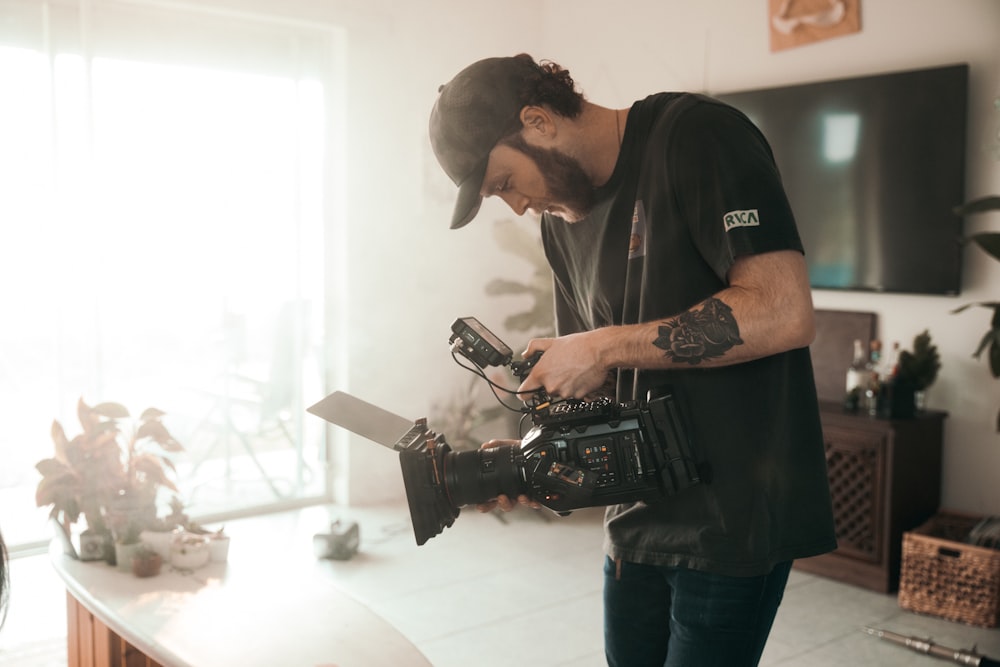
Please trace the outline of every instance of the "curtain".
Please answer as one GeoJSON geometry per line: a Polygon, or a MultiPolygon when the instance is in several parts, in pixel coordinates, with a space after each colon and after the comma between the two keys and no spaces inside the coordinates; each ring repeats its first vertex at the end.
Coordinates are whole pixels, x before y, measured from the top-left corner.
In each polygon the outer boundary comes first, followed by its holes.
{"type": "Polygon", "coordinates": [[[109,0],[0,0],[0,401],[7,426],[0,430],[0,522],[9,545],[26,544],[46,538],[45,509],[34,508],[35,462],[51,455],[50,422],[58,419],[71,438],[77,431],[75,402],[122,402],[135,417],[150,405],[166,412],[165,422],[185,449],[175,460],[181,499],[194,514],[223,514],[329,496],[322,426],[304,420],[304,397],[321,393],[325,238],[337,225],[334,205],[343,100],[342,30],[274,14],[244,13],[211,5],[109,0]]]}

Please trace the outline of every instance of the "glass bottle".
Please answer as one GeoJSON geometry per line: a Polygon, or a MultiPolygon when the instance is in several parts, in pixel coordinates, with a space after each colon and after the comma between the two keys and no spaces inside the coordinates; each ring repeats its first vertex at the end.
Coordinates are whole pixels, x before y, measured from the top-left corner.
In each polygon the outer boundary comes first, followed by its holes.
{"type": "Polygon", "coordinates": [[[851,410],[857,410],[865,396],[871,381],[871,374],[861,340],[856,338],[853,343],[853,359],[846,373],[846,393],[845,406],[851,410]]]}
{"type": "Polygon", "coordinates": [[[896,340],[889,354],[884,358],[880,371],[879,385],[878,414],[883,417],[890,418],[896,416],[893,406],[896,389],[896,381],[899,370],[898,366],[899,362],[900,344],[896,340]]]}
{"type": "Polygon", "coordinates": [[[867,386],[864,392],[865,402],[865,407],[870,416],[876,416],[878,412],[878,406],[880,391],[880,379],[879,374],[880,370],[882,345],[881,341],[877,339],[873,339],[870,344],[869,358],[866,364],[866,369],[868,373],[866,378],[867,386]]]}

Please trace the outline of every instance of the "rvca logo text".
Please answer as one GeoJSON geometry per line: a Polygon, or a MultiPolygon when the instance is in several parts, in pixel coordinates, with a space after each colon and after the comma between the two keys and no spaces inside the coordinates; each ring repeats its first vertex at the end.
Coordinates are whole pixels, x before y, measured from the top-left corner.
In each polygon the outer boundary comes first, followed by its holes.
{"type": "Polygon", "coordinates": [[[727,232],[736,227],[742,227],[759,226],[760,222],[757,209],[751,209],[749,210],[738,210],[729,212],[724,215],[724,227],[727,232]]]}

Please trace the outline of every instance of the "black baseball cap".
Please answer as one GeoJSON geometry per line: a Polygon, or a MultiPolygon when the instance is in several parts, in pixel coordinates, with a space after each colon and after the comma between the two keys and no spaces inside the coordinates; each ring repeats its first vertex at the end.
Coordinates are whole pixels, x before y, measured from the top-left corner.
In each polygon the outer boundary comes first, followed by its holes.
{"type": "Polygon", "coordinates": [[[520,128],[521,92],[525,81],[537,73],[537,66],[530,56],[523,54],[518,56],[489,58],[478,61],[462,70],[448,83],[439,88],[439,96],[431,112],[429,126],[430,141],[438,161],[446,173],[459,188],[458,195],[450,227],[457,230],[475,218],[482,201],[481,189],[490,153],[499,140],[520,128]]]}

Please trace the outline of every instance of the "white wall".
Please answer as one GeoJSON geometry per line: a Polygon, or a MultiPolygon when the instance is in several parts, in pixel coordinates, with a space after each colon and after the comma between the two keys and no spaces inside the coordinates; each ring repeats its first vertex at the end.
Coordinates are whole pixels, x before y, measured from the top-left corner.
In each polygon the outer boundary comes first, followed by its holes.
{"type": "MultiPolygon", "coordinates": [[[[347,385],[339,387],[410,418],[429,416],[435,404],[466,387],[470,376],[452,363],[448,343],[451,323],[458,317],[473,315],[493,325],[504,313],[483,294],[483,286],[493,277],[524,269],[507,266],[509,258],[497,250],[491,235],[490,210],[510,218],[510,213],[486,207],[481,220],[458,233],[448,229],[456,189],[437,165],[427,138],[427,121],[439,87],[466,65],[483,57],[529,51],[542,40],[541,22],[521,20],[533,5],[515,2],[502,6],[443,0],[424,2],[389,0],[380,3],[362,2],[349,25],[351,94],[349,111],[347,219],[348,308],[342,328],[349,349],[347,385]]],[[[401,498],[403,491],[396,455],[355,437],[346,437],[347,446],[338,449],[338,499],[358,504],[401,498]]],[[[329,340],[331,349],[343,341],[329,340]]]]}
{"type": "MultiPolygon", "coordinates": [[[[347,195],[349,308],[344,326],[350,347],[346,389],[410,417],[424,416],[439,399],[465,386],[465,375],[454,368],[446,347],[450,323],[455,317],[474,314],[507,338],[499,323],[512,304],[483,295],[483,285],[497,274],[517,279],[528,267],[495,249],[490,221],[512,217],[510,212],[489,201],[474,224],[458,232],[446,230],[455,189],[437,167],[426,139],[427,116],[439,85],[476,58],[527,51],[567,66],[593,102],[622,107],[654,91],[683,89],[713,92],[963,62],[972,65],[967,180],[969,197],[1000,193],[1000,163],[982,147],[998,140],[1000,113],[992,105],[1000,93],[1000,1],[862,0],[862,32],[776,53],[769,51],[765,0],[662,0],[609,4],[603,0],[552,0],[495,4],[448,0],[425,2],[386,0],[361,3],[349,17],[351,88],[347,195]]],[[[1000,299],[1000,264],[971,246],[967,251],[963,294],[957,298],[900,296],[822,291],[814,292],[816,307],[877,312],[882,339],[909,344],[915,334],[928,327],[942,355],[943,370],[929,393],[930,407],[947,411],[942,505],[971,512],[1000,513],[1000,487],[992,482],[1000,468],[1000,437],[992,428],[1000,401],[1000,384],[970,355],[989,322],[985,308],[951,316],[948,311],[964,302],[1000,299]]],[[[394,455],[354,439],[347,449],[352,501],[379,500],[401,494],[394,455]]],[[[997,214],[970,219],[969,230],[1000,229],[997,214]]],[[[355,3],[334,3],[339,13],[355,3]]]]}

